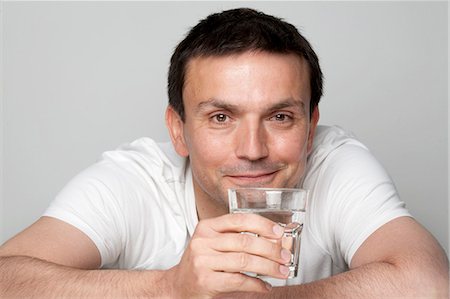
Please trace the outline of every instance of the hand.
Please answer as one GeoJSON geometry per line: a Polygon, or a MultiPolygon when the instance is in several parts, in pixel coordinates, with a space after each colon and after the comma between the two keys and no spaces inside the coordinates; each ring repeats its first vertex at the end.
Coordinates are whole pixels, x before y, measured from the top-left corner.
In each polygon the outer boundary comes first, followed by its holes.
{"type": "Polygon", "coordinates": [[[224,293],[235,292],[269,292],[271,287],[262,280],[242,274],[241,272],[252,272],[277,278],[286,279],[289,271],[285,265],[290,259],[290,252],[281,247],[281,238],[283,234],[283,228],[271,220],[255,214],[228,214],[220,217],[208,219],[199,222],[192,238],[179,264],[167,271],[174,288],[173,296],[179,298],[193,297],[200,298],[210,298],[224,293]],[[258,234],[259,238],[248,234],[240,234],[244,231],[258,234]]]}

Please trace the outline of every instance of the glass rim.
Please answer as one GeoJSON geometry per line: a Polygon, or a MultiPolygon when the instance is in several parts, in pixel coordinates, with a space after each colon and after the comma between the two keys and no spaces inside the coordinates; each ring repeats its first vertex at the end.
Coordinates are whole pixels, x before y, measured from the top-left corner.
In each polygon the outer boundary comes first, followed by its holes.
{"type": "Polygon", "coordinates": [[[267,187],[240,187],[236,188],[230,188],[227,190],[232,191],[248,190],[265,191],[288,191],[292,192],[293,191],[297,192],[301,191],[304,192],[308,192],[308,190],[307,189],[297,188],[285,188],[267,187]]]}

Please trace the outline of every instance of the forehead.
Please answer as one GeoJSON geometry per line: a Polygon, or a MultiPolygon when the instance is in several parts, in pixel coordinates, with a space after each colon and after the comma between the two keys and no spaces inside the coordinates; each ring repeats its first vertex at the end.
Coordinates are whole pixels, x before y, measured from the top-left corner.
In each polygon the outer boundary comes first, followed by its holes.
{"type": "Polygon", "coordinates": [[[278,54],[263,52],[245,52],[245,53],[221,56],[198,57],[190,60],[187,66],[183,92],[184,100],[192,101],[193,99],[206,100],[217,97],[228,100],[237,99],[241,101],[245,99],[271,97],[280,98],[299,97],[308,102],[310,97],[309,68],[305,60],[294,54],[278,54]]]}

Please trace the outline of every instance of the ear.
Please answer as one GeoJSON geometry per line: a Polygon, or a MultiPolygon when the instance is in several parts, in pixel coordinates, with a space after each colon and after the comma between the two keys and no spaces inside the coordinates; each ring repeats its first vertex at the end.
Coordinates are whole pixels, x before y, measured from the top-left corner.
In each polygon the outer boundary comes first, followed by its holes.
{"type": "Polygon", "coordinates": [[[166,123],[172,143],[176,151],[180,156],[185,157],[189,155],[188,149],[186,145],[184,134],[184,123],[179,115],[173,108],[170,104],[166,109],[165,119],[166,123]]]}
{"type": "Polygon", "coordinates": [[[312,149],[313,142],[315,134],[315,130],[317,126],[319,119],[320,115],[318,106],[316,106],[313,111],[310,121],[310,127],[308,136],[307,153],[309,155],[311,153],[312,149]]]}

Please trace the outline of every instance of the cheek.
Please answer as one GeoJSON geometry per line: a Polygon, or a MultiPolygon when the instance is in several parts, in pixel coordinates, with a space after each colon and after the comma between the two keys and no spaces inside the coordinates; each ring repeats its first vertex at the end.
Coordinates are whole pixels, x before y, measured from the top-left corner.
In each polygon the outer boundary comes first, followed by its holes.
{"type": "Polygon", "coordinates": [[[279,135],[273,143],[273,152],[277,154],[279,158],[289,163],[297,163],[306,161],[307,151],[307,137],[306,133],[302,131],[298,131],[294,134],[279,135]]]}
{"type": "Polygon", "coordinates": [[[307,138],[303,131],[295,134],[291,134],[284,136],[279,136],[273,144],[272,153],[272,159],[280,161],[286,163],[288,167],[284,173],[284,178],[287,186],[292,187],[296,185],[301,177],[303,176],[305,169],[307,157],[307,138]]]}
{"type": "Polygon", "coordinates": [[[186,135],[186,142],[188,149],[191,162],[196,169],[201,172],[207,172],[207,168],[216,168],[224,162],[229,155],[230,145],[226,138],[221,138],[221,136],[212,136],[206,132],[200,129],[190,131],[193,136],[186,135]]]}

